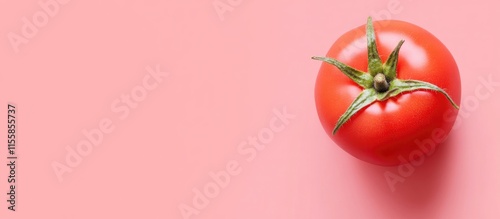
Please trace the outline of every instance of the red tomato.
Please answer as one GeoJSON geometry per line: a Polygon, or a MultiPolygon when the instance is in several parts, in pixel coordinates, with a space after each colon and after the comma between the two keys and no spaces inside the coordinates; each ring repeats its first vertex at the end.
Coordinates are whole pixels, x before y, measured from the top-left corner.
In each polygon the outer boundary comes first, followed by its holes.
{"type": "MultiPolygon", "coordinates": [[[[361,109],[351,117],[341,126],[335,134],[332,133],[340,118],[364,89],[332,64],[323,62],[318,74],[315,89],[315,98],[318,115],[324,128],[336,144],[352,155],[362,160],[375,164],[387,166],[396,165],[419,159],[434,151],[434,147],[446,139],[453,125],[458,111],[442,93],[427,89],[416,89],[402,93],[384,100],[377,100],[361,109]]],[[[418,80],[435,85],[445,91],[458,106],[460,104],[461,90],[461,84],[459,72],[456,62],[447,48],[433,35],[427,31],[413,24],[401,21],[389,20],[373,22],[376,46],[382,62],[385,62],[400,40],[406,40],[399,51],[399,60],[396,67],[397,76],[398,80],[418,80]]],[[[355,69],[368,73],[368,51],[367,47],[366,24],[345,33],[332,45],[326,56],[337,60],[355,69]]]]}

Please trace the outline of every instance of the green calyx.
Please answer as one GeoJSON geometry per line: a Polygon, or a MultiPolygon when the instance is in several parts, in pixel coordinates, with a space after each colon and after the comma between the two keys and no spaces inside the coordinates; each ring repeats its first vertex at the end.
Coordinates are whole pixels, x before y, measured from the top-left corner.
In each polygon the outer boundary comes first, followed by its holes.
{"type": "Polygon", "coordinates": [[[312,57],[312,59],[322,61],[334,65],[344,74],[364,89],[351,104],[343,115],[339,118],[333,131],[333,135],[354,115],[360,110],[376,101],[383,101],[396,96],[402,93],[418,90],[425,90],[436,91],[444,95],[453,106],[454,108],[459,109],[459,107],[444,90],[437,86],[427,82],[415,80],[399,80],[397,77],[397,67],[399,52],[404,40],[400,41],[387,59],[385,63],[383,63],[378,53],[373,25],[371,17],[369,17],[367,22],[366,29],[368,49],[368,72],[364,72],[353,68],[335,59],[327,57],[312,57]]]}

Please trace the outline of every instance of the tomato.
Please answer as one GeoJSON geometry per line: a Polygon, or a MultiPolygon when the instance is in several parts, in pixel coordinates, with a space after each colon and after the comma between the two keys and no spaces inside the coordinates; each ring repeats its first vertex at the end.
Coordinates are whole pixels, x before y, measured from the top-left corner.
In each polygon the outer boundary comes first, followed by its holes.
{"type": "Polygon", "coordinates": [[[411,23],[394,20],[378,21],[372,22],[370,17],[367,24],[344,33],[331,47],[325,57],[312,57],[323,62],[318,73],[315,88],[315,99],[318,116],[324,129],[336,144],[355,157],[373,164],[391,166],[415,161],[431,154],[439,143],[443,142],[450,132],[457,115],[461,94],[461,83],[458,67],[452,55],[442,42],[429,32],[411,23]],[[362,74],[345,74],[354,71],[362,74]],[[378,83],[379,89],[374,88],[378,83]]]}

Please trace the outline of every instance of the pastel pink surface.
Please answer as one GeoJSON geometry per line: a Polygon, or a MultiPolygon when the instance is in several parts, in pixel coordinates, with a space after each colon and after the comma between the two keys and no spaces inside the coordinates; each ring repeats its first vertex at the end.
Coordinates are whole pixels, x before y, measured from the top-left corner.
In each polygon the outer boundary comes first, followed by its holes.
{"type": "MultiPolygon", "coordinates": [[[[193,206],[194,189],[202,189],[213,180],[208,173],[224,170],[231,160],[238,161],[241,169],[208,205],[189,218],[491,218],[500,218],[500,170],[499,99],[493,96],[500,91],[498,86],[488,98],[473,102],[482,77],[500,81],[497,64],[500,33],[494,29],[500,17],[498,3],[493,1],[473,2],[390,0],[366,1],[228,1],[234,4],[221,22],[211,0],[193,1],[68,1],[16,54],[7,36],[10,32],[21,33],[22,17],[30,18],[41,9],[37,0],[2,2],[0,9],[0,94],[0,114],[6,115],[6,103],[15,103],[18,107],[18,200],[16,212],[7,211],[7,201],[0,205],[0,218],[170,218],[183,218],[178,207],[183,204],[193,206]],[[313,95],[315,79],[320,63],[309,59],[312,55],[324,55],[336,38],[346,31],[363,24],[369,14],[376,19],[390,18],[407,21],[423,27],[442,40],[457,60],[462,79],[462,111],[455,129],[446,143],[392,191],[384,178],[386,171],[397,173],[397,169],[374,166],[355,159],[334,144],[325,133],[317,118],[313,95]],[[81,130],[95,129],[104,118],[112,119],[115,129],[59,183],[51,164],[64,161],[67,146],[74,148],[84,137],[81,130]],[[146,66],[157,66],[170,75],[121,121],[111,107],[113,102],[136,87],[147,73],[146,66]],[[275,117],[274,108],[281,111],[283,107],[296,116],[250,161],[238,149],[239,144],[263,131],[275,117]]],[[[7,192],[5,157],[7,153],[5,145],[0,152],[0,191],[7,192]]],[[[0,133],[7,133],[5,124],[0,126],[0,133]]],[[[8,199],[4,193],[0,200],[8,199]]]]}

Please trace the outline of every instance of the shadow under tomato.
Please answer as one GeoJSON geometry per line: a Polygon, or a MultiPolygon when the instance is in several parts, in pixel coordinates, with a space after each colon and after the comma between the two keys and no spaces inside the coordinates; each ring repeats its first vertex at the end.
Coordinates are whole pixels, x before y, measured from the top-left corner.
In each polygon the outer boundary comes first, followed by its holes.
{"type": "Polygon", "coordinates": [[[445,184],[451,156],[457,141],[456,137],[452,132],[446,141],[440,144],[432,155],[426,158],[420,166],[414,166],[414,171],[406,177],[402,176],[399,171],[400,167],[382,167],[355,160],[359,166],[361,177],[365,177],[365,188],[363,188],[369,197],[373,197],[373,204],[381,208],[388,208],[381,210],[395,214],[402,218],[410,218],[405,216],[411,215],[417,218],[432,218],[433,210],[435,203],[439,197],[445,184]],[[405,181],[395,183],[392,190],[390,184],[386,178],[388,172],[402,177],[405,181]]]}

